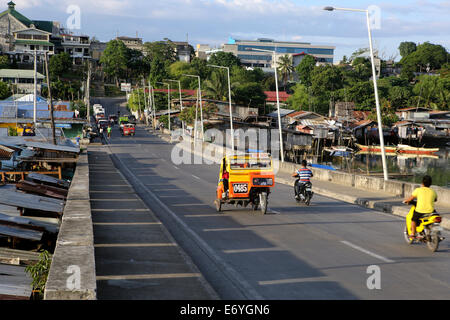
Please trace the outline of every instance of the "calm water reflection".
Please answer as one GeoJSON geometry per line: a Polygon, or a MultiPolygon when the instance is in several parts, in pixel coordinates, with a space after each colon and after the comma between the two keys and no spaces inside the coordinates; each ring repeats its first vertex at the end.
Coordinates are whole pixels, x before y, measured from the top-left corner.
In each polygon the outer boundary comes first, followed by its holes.
{"type": "MultiPolygon", "coordinates": [[[[388,172],[391,174],[401,174],[404,176],[397,176],[393,178],[405,181],[420,183],[423,175],[430,175],[433,180],[433,185],[445,186],[450,188],[450,149],[448,148],[440,151],[433,156],[399,155],[395,154],[387,155],[388,172]]],[[[358,173],[376,173],[382,176],[383,168],[380,154],[369,154],[357,153],[348,158],[340,157],[334,157],[328,161],[323,161],[322,164],[327,164],[344,171],[358,173]]]]}

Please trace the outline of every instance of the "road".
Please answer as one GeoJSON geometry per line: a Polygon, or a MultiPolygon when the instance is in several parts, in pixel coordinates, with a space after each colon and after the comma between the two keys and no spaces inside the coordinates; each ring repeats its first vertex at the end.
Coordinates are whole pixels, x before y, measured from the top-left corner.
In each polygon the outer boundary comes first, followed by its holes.
{"type": "MultiPolygon", "coordinates": [[[[251,210],[226,206],[223,214],[217,213],[213,204],[219,169],[217,165],[174,165],[171,160],[172,146],[138,125],[135,137],[121,137],[117,125],[113,130],[109,144],[119,169],[138,192],[141,197],[164,224],[178,243],[188,254],[210,284],[222,299],[450,299],[450,249],[448,232],[443,233],[447,239],[442,243],[438,252],[432,253],[423,245],[408,246],[403,239],[404,222],[402,218],[367,209],[321,196],[315,196],[310,207],[295,204],[290,186],[277,184],[269,198],[269,214],[262,215],[251,210]],[[381,288],[372,288],[374,273],[372,268],[379,270],[381,288]]],[[[105,107],[107,114],[116,113],[119,107],[116,99],[102,99],[97,101],[105,107]]],[[[126,112],[122,107],[121,114],[126,112]]]]}

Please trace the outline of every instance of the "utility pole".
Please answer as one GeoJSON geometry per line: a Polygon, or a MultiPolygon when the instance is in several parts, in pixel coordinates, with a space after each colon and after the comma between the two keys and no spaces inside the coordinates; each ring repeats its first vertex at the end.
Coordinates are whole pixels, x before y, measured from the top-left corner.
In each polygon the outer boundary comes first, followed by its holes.
{"type": "Polygon", "coordinates": [[[87,110],[87,119],[89,123],[90,121],[90,87],[91,69],[91,65],[90,60],[87,60],[88,64],[87,80],[86,85],[85,101],[87,110]]]}
{"type": "Polygon", "coordinates": [[[53,144],[56,145],[57,145],[55,128],[54,117],[53,103],[52,100],[49,75],[48,66],[48,61],[47,52],[45,52],[45,65],[47,81],[48,90],[48,94],[50,105],[50,116],[51,122],[52,136],[53,144]]]}
{"type": "Polygon", "coordinates": [[[34,126],[36,130],[37,124],[37,53],[35,48],[34,55],[34,87],[33,110],[33,116],[34,126]]]}

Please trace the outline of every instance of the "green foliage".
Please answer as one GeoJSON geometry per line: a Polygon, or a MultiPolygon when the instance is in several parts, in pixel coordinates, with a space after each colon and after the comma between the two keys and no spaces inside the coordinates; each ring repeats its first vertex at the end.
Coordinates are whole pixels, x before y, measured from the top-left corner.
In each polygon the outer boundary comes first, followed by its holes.
{"type": "MultiPolygon", "coordinates": [[[[194,125],[195,119],[196,110],[196,106],[192,106],[190,107],[185,107],[180,114],[180,120],[181,120],[187,123],[186,124],[190,125],[194,125]]],[[[204,119],[209,117],[216,112],[217,112],[218,108],[213,104],[205,104],[207,105],[203,105],[203,115],[204,119]]],[[[200,110],[201,109],[197,110],[197,119],[200,120],[200,110]]]]}
{"type": "Polygon", "coordinates": [[[413,42],[409,42],[405,41],[407,42],[401,42],[398,48],[401,56],[404,57],[405,57],[414,52],[417,50],[417,47],[415,43],[413,42]]]}
{"type": "Polygon", "coordinates": [[[107,43],[106,48],[101,57],[100,60],[103,70],[107,75],[114,78],[118,87],[118,79],[124,75],[127,69],[127,58],[128,52],[127,48],[123,42],[119,40],[112,40],[107,43]]]}
{"type": "Polygon", "coordinates": [[[6,82],[0,81],[0,100],[3,100],[11,96],[12,94],[10,86],[6,82]]]}
{"type": "Polygon", "coordinates": [[[212,99],[217,100],[224,101],[228,101],[228,80],[226,75],[224,75],[224,72],[219,72],[222,70],[212,72],[211,77],[204,82],[204,92],[206,96],[212,99]]]}
{"type": "Polygon", "coordinates": [[[11,67],[9,59],[7,55],[1,55],[0,58],[0,69],[7,69],[11,67]]]}
{"type": "Polygon", "coordinates": [[[176,61],[176,46],[173,42],[169,41],[157,41],[153,42],[146,42],[144,45],[144,51],[148,59],[152,61],[157,58],[162,61],[166,61],[170,64],[176,61]]]}
{"type": "Polygon", "coordinates": [[[437,70],[441,68],[443,64],[447,62],[448,54],[446,50],[443,46],[429,43],[430,42],[426,42],[417,46],[417,50],[403,57],[400,61],[402,68],[402,77],[410,79],[413,72],[424,72],[428,67],[432,70],[437,70]]]}
{"type": "Polygon", "coordinates": [[[241,84],[236,84],[233,89],[234,99],[233,97],[235,103],[243,105],[249,107],[263,107],[265,101],[267,97],[263,91],[261,84],[256,82],[249,82],[241,84]]]}
{"type": "Polygon", "coordinates": [[[76,101],[71,101],[70,106],[71,104],[71,110],[78,110],[79,112],[79,117],[81,118],[85,118],[87,115],[87,108],[85,102],[82,100],[74,100],[76,101]]]}
{"type": "Polygon", "coordinates": [[[32,280],[32,286],[33,290],[39,291],[39,296],[43,299],[44,290],[48,275],[50,269],[51,261],[50,253],[47,251],[43,251],[40,255],[40,260],[36,264],[30,265],[25,268],[25,271],[31,276],[32,280]]]}
{"type": "MultiPolygon", "coordinates": [[[[399,120],[398,116],[395,113],[395,108],[393,108],[391,104],[387,100],[383,99],[380,106],[381,110],[381,120],[382,124],[389,127],[399,120]]],[[[376,111],[372,111],[369,115],[368,117],[370,120],[377,121],[377,116],[376,111]]]]}
{"type": "Polygon", "coordinates": [[[231,69],[234,66],[240,66],[241,64],[240,59],[230,52],[226,52],[221,51],[214,53],[213,53],[210,58],[208,62],[208,64],[221,66],[228,67],[231,69]]]}
{"type": "Polygon", "coordinates": [[[8,127],[8,136],[18,136],[17,128],[15,127],[8,127]]]}
{"type": "Polygon", "coordinates": [[[278,66],[277,70],[281,75],[285,90],[286,90],[287,81],[290,79],[291,75],[294,70],[292,63],[292,57],[288,55],[284,55],[279,58],[277,62],[278,66]]]}
{"type": "Polygon", "coordinates": [[[288,104],[290,109],[299,110],[309,110],[310,102],[311,102],[309,93],[308,92],[308,88],[306,85],[299,83],[301,84],[296,84],[296,85],[293,90],[294,91],[293,95],[291,95],[287,101],[288,104]]]}
{"type": "Polygon", "coordinates": [[[52,55],[50,59],[48,64],[49,72],[51,78],[58,78],[64,74],[65,73],[71,70],[72,66],[72,60],[69,54],[65,52],[58,54],[52,55]]]}
{"type": "Polygon", "coordinates": [[[311,86],[311,74],[315,67],[316,63],[316,61],[314,57],[310,55],[306,55],[301,61],[297,67],[296,66],[296,71],[299,77],[301,83],[307,86],[311,86]]]}
{"type": "Polygon", "coordinates": [[[131,111],[143,111],[145,107],[146,100],[146,96],[144,96],[144,92],[142,88],[137,90],[133,90],[130,95],[128,102],[128,106],[131,111]]]}
{"type": "Polygon", "coordinates": [[[169,78],[169,74],[166,68],[168,67],[167,62],[163,60],[162,59],[161,57],[157,56],[152,60],[151,64],[150,77],[149,76],[150,81],[153,86],[156,86],[157,82],[163,82],[163,80],[169,78]]]}

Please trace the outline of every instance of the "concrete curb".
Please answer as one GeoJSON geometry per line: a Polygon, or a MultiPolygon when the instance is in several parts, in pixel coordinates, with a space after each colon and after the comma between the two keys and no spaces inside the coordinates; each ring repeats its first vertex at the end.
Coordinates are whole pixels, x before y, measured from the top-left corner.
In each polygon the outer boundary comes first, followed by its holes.
{"type": "Polygon", "coordinates": [[[74,177],[69,192],[67,201],[65,207],[56,246],[49,273],[44,294],[44,300],[96,300],[96,280],[94,247],[93,228],[90,203],[89,190],[89,168],[87,152],[85,150],[79,157],[74,177]]]}

